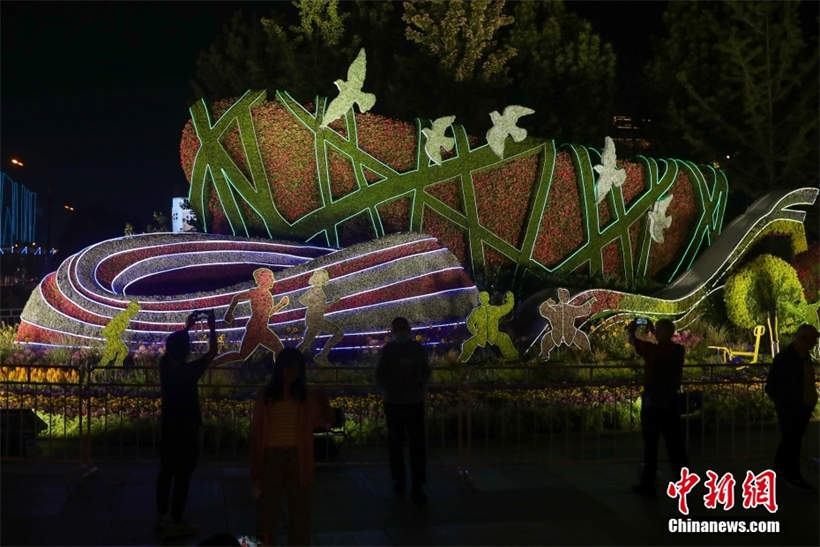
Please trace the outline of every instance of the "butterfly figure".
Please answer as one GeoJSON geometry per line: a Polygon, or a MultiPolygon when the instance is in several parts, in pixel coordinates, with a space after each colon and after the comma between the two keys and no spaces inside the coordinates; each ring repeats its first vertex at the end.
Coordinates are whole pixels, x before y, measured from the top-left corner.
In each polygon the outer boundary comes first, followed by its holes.
{"type": "Polygon", "coordinates": [[[486,134],[486,139],[491,149],[499,158],[503,158],[504,147],[507,136],[511,136],[515,142],[521,142],[527,137],[527,130],[516,126],[518,119],[523,116],[535,113],[533,109],[517,105],[509,105],[504,110],[503,115],[494,110],[490,115],[493,125],[486,134]]]}
{"type": "Polygon", "coordinates": [[[444,134],[447,129],[455,120],[455,116],[446,116],[433,120],[431,128],[423,128],[421,131],[426,139],[424,149],[429,159],[433,161],[436,165],[441,165],[442,161],[441,154],[441,147],[448,151],[452,150],[455,142],[453,138],[445,137],[444,134]]]}
{"type": "Polygon", "coordinates": [[[674,195],[671,194],[666,197],[655,202],[652,210],[648,214],[650,235],[653,241],[660,243],[664,243],[664,231],[670,227],[672,221],[672,217],[666,215],[667,209],[674,195]]]}
{"type": "Polygon", "coordinates": [[[376,100],[376,95],[362,91],[366,70],[366,54],[363,47],[347,70],[347,81],[337,79],[334,83],[339,91],[339,95],[331,101],[326,110],[320,128],[326,128],[328,124],[345,115],[354,103],[358,104],[360,112],[366,112],[372,108],[376,100]]]}
{"type": "Polygon", "coordinates": [[[596,190],[596,204],[600,204],[603,201],[613,185],[619,187],[623,184],[626,178],[626,171],[616,166],[616,159],[615,144],[611,138],[607,136],[605,139],[605,145],[601,157],[601,164],[597,165],[593,168],[598,174],[598,178],[596,190]]]}

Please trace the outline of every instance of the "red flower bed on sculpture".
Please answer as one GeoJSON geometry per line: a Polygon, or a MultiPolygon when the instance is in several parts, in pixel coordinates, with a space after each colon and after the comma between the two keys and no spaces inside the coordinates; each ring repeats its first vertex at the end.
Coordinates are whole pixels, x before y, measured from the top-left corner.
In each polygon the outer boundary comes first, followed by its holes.
{"type": "Polygon", "coordinates": [[[648,269],[649,276],[653,277],[661,270],[672,263],[672,261],[685,251],[685,246],[697,221],[698,210],[695,200],[697,191],[685,170],[681,169],[678,174],[676,179],[669,191],[674,196],[667,212],[672,219],[671,225],[664,233],[664,243],[651,242],[648,269]]]}
{"type": "Polygon", "coordinates": [[[582,245],[584,238],[583,212],[580,201],[578,180],[572,158],[568,151],[560,151],[556,157],[552,183],[549,192],[545,213],[536,240],[533,257],[548,267],[553,267],[582,245]]]}
{"type": "Polygon", "coordinates": [[[792,265],[797,272],[800,281],[804,289],[804,293],[808,302],[815,302],[818,298],[818,291],[820,291],[820,244],[814,242],[806,251],[795,256],[792,261],[792,265]]]}

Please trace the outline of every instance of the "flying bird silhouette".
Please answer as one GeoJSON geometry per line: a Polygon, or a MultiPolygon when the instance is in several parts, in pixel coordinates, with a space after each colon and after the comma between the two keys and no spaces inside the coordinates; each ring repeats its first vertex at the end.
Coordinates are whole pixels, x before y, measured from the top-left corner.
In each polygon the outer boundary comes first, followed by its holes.
{"type": "Polygon", "coordinates": [[[527,130],[516,126],[517,122],[520,117],[535,113],[533,109],[517,105],[510,105],[505,108],[502,116],[496,111],[491,112],[490,115],[493,125],[488,131],[486,135],[486,139],[491,149],[499,158],[503,158],[504,144],[507,136],[511,136],[515,142],[520,142],[526,138],[527,134],[527,130]]]}
{"type": "Polygon", "coordinates": [[[326,110],[320,127],[325,128],[330,123],[346,114],[354,103],[358,104],[360,112],[364,113],[371,109],[375,103],[377,97],[371,93],[362,92],[366,71],[366,54],[363,47],[347,70],[347,81],[337,79],[334,83],[339,91],[339,95],[331,101],[326,110]]]}
{"type": "Polygon", "coordinates": [[[671,194],[666,197],[655,202],[652,210],[648,212],[650,235],[655,242],[660,243],[664,243],[664,230],[670,227],[672,220],[671,216],[666,215],[667,209],[674,195],[671,194]]]}
{"type": "Polygon", "coordinates": [[[424,149],[429,159],[433,161],[436,165],[441,165],[442,161],[441,154],[441,147],[448,151],[452,150],[455,142],[453,138],[445,137],[444,134],[447,129],[455,120],[455,116],[451,115],[438,118],[432,122],[432,128],[423,128],[421,131],[426,139],[424,149]]]}
{"type": "Polygon", "coordinates": [[[626,176],[625,170],[617,167],[615,147],[613,140],[608,135],[605,139],[605,146],[601,158],[602,163],[593,167],[599,175],[596,190],[596,204],[600,204],[603,201],[613,185],[619,187],[624,183],[626,176]]]}

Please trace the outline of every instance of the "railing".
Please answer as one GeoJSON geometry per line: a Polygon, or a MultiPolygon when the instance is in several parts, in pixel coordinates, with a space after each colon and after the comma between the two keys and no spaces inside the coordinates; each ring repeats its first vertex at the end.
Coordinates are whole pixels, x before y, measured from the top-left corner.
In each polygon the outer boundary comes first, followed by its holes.
{"type": "Polygon", "coordinates": [[[23,308],[0,308],[0,323],[15,324],[20,322],[20,316],[22,312],[23,308]]]}
{"type": "MultiPolygon", "coordinates": [[[[426,408],[428,445],[431,459],[463,465],[472,461],[541,462],[556,459],[638,459],[640,455],[640,397],[643,367],[635,364],[585,365],[542,364],[535,366],[434,367],[426,408]]],[[[53,367],[33,365],[18,367],[15,378],[0,382],[0,409],[31,409],[46,425],[36,442],[42,457],[88,461],[115,458],[155,458],[159,438],[160,390],[156,366],[95,370],[82,363],[61,367],[62,378],[43,379],[53,367]]],[[[682,405],[684,431],[690,451],[697,454],[729,453],[733,456],[759,450],[771,451],[767,435],[775,424],[773,408],[761,388],[767,365],[753,365],[740,372],[733,365],[685,365],[682,405]]],[[[383,460],[387,454],[371,447],[383,445],[386,433],[380,396],[373,383],[374,367],[332,367],[309,369],[310,385],[328,391],[332,405],[344,409],[345,422],[324,436],[318,456],[329,457],[334,446],[341,445],[341,461],[383,460]]],[[[246,458],[254,393],[264,384],[264,371],[246,365],[209,370],[199,384],[203,416],[202,455],[209,458],[246,458]]],[[[24,429],[2,432],[7,447],[10,435],[18,435],[19,446],[25,446],[24,429]]]]}

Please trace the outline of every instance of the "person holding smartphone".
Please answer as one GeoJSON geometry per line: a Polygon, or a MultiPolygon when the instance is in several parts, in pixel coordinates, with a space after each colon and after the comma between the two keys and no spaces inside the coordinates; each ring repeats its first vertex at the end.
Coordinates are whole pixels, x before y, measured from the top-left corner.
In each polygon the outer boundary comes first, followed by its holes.
{"type": "Polygon", "coordinates": [[[641,421],[644,450],[644,459],[640,482],[633,487],[633,492],[649,497],[656,497],[655,479],[657,468],[657,453],[660,436],[663,435],[673,472],[679,473],[681,468],[687,464],[687,455],[682,435],[679,396],[685,352],[684,347],[671,341],[675,331],[674,323],[668,319],[661,319],[654,325],[650,320],[638,319],[628,324],[627,329],[630,342],[645,362],[641,412],[641,421]],[[657,343],[639,339],[635,334],[639,326],[644,326],[648,332],[654,332],[657,343]]]}
{"type": "Polygon", "coordinates": [[[196,527],[182,520],[192,473],[198,460],[199,431],[202,422],[198,394],[198,381],[216,355],[217,347],[214,311],[194,311],[189,315],[184,329],[171,333],[166,340],[166,350],[160,361],[161,401],[161,440],[160,447],[161,465],[157,481],[156,498],[158,513],[157,533],[164,538],[185,536],[197,533],[196,527]],[[187,361],[190,351],[189,330],[198,320],[207,318],[210,337],[208,352],[192,362],[187,361]],[[169,498],[173,482],[173,489],[169,511],[169,498]]]}

